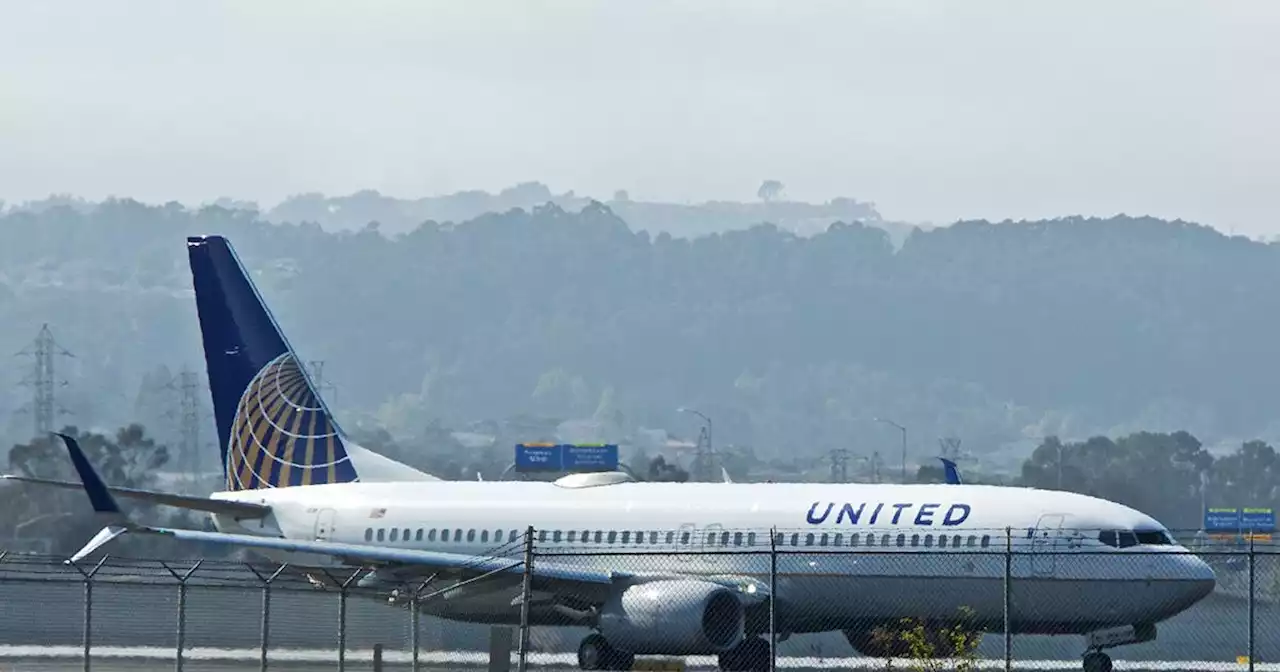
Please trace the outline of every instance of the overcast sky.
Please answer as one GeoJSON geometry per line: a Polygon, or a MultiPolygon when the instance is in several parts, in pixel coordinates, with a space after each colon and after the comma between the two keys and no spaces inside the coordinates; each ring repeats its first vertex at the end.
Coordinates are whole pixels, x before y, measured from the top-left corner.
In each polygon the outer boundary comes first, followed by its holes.
{"type": "Polygon", "coordinates": [[[0,198],[14,202],[64,191],[95,199],[110,195],[197,203],[225,195],[270,205],[305,190],[340,195],[367,187],[407,198],[539,179],[555,189],[606,198],[621,187],[643,200],[752,199],[763,178],[782,180],[792,198],[821,201],[841,194],[875,202],[886,218],[944,223],[960,218],[996,219],[1124,212],[1194,220],[1247,235],[1280,235],[1275,206],[1280,171],[1280,1],[1218,2],[852,2],[502,2],[360,2],[0,0],[0,198]]]}

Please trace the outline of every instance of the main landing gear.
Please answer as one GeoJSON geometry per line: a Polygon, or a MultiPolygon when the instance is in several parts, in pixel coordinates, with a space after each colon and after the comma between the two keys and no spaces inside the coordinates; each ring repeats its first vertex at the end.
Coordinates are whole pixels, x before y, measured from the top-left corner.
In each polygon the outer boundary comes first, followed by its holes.
{"type": "MultiPolygon", "coordinates": [[[[578,656],[579,669],[586,671],[605,670],[613,671],[630,670],[635,663],[635,654],[618,650],[612,647],[604,637],[598,633],[592,633],[582,640],[579,647],[578,656]]],[[[735,648],[719,655],[719,668],[724,672],[767,672],[769,668],[770,650],[768,642],[760,638],[751,638],[745,640],[735,648]]]]}
{"type": "Polygon", "coordinates": [[[632,669],[635,658],[634,654],[620,651],[612,647],[603,636],[598,633],[592,633],[582,640],[579,647],[578,656],[579,668],[584,671],[601,670],[619,671],[632,669]]]}
{"type": "Polygon", "coordinates": [[[1111,657],[1102,650],[1129,644],[1146,642],[1156,639],[1157,633],[1155,624],[1140,624],[1129,626],[1125,626],[1098,631],[1091,633],[1087,636],[1087,649],[1082,660],[1084,672],[1112,672],[1113,667],[1111,657]]]}

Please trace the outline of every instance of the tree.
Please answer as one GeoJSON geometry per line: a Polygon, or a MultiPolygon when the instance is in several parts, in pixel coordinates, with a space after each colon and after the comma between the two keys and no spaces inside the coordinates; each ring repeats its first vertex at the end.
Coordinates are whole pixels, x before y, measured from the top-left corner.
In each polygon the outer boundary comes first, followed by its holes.
{"type": "Polygon", "coordinates": [[[776,199],[781,193],[785,186],[780,181],[774,180],[765,180],[758,189],[757,196],[763,201],[770,202],[776,199]]]}

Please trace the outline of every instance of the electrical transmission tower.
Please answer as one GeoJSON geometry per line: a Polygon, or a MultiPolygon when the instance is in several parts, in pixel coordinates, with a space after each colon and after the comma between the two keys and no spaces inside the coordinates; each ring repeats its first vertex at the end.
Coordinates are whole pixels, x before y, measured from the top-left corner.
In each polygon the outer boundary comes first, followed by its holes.
{"type": "MultiPolygon", "coordinates": [[[[200,395],[208,392],[196,372],[185,365],[178,375],[165,386],[169,389],[176,389],[179,393],[177,413],[179,428],[181,462],[179,466],[191,480],[198,479],[202,473],[202,455],[206,446],[201,443],[201,423],[203,419],[199,402],[200,395]]],[[[171,418],[173,413],[168,414],[171,418]]]]}
{"type": "Polygon", "coordinates": [[[55,356],[74,357],[71,353],[60,346],[55,340],[46,322],[33,343],[19,352],[17,356],[33,356],[35,361],[31,372],[21,381],[21,385],[33,388],[33,398],[31,403],[21,408],[18,412],[31,412],[34,420],[35,438],[48,437],[54,430],[56,416],[72,413],[57,403],[55,389],[69,385],[67,381],[58,379],[55,373],[55,356]]]}
{"type": "Polygon", "coordinates": [[[837,448],[830,451],[829,455],[831,463],[831,474],[830,478],[832,483],[848,483],[848,462],[850,458],[849,451],[843,448],[837,448]]]}

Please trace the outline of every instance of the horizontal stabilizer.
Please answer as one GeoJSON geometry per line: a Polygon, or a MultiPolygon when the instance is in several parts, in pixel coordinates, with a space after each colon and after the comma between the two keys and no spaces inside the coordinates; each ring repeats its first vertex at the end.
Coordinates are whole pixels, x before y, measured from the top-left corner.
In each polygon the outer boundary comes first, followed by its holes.
{"type": "MultiPolygon", "coordinates": [[[[258,504],[137,489],[120,487],[104,486],[106,490],[116,497],[144,501],[177,508],[219,514],[233,515],[240,518],[263,518],[270,512],[270,507],[258,504]]],[[[68,481],[48,480],[7,474],[0,475],[0,479],[66,489],[84,490],[85,486],[81,483],[68,481]]]]}

